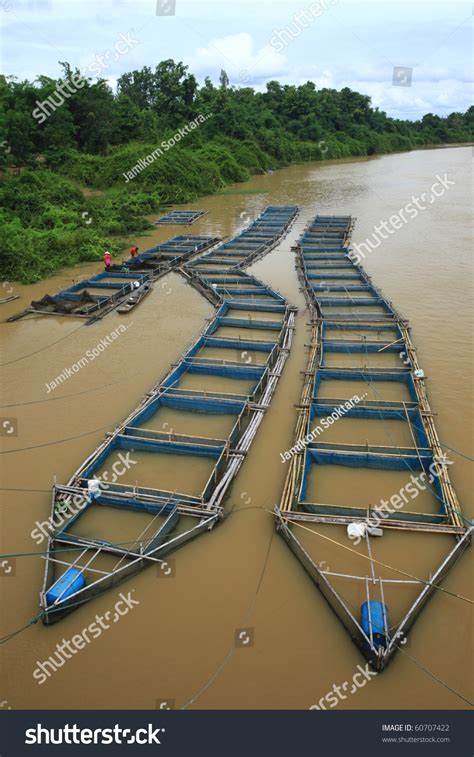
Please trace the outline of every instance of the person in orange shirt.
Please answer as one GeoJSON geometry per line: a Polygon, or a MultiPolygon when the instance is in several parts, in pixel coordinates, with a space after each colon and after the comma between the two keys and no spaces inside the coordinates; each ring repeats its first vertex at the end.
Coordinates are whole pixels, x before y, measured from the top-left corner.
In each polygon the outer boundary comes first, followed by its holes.
{"type": "Polygon", "coordinates": [[[136,257],[136,256],[138,253],[138,248],[139,247],[135,246],[130,249],[130,254],[132,258],[136,257]]]}

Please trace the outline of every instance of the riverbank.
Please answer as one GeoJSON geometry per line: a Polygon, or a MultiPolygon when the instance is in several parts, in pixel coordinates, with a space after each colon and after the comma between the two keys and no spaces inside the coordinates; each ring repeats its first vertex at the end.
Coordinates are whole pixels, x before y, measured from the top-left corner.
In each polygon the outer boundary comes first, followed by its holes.
{"type": "MultiPolygon", "coordinates": [[[[24,171],[19,175],[4,176],[0,184],[0,197],[3,208],[0,235],[1,279],[26,284],[46,279],[67,266],[101,260],[107,248],[115,258],[122,255],[138,235],[152,233],[154,220],[165,207],[201,202],[206,197],[228,191],[235,185],[248,181],[252,176],[265,175],[269,170],[293,164],[343,162],[353,159],[363,160],[380,156],[362,154],[358,142],[339,144],[321,141],[317,144],[295,141],[292,155],[276,157],[264,151],[254,142],[233,140],[233,146],[213,143],[195,150],[179,145],[144,170],[133,181],[123,182],[123,174],[153,147],[142,144],[127,145],[108,156],[84,155],[71,151],[62,163],[50,167],[24,171]]],[[[183,232],[183,227],[173,227],[177,234],[183,232]]],[[[394,148],[388,152],[404,153],[394,148]]]]}

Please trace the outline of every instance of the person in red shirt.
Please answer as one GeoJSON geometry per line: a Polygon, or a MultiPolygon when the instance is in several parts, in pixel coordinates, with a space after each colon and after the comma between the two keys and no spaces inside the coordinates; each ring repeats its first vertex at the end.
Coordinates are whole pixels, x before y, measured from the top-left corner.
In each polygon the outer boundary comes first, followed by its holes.
{"type": "Polygon", "coordinates": [[[138,248],[139,247],[135,246],[130,249],[130,254],[132,258],[136,257],[136,256],[138,253],[138,248]]]}
{"type": "Polygon", "coordinates": [[[109,251],[106,251],[104,255],[104,259],[105,269],[107,271],[109,271],[111,265],[112,257],[109,251]]]}

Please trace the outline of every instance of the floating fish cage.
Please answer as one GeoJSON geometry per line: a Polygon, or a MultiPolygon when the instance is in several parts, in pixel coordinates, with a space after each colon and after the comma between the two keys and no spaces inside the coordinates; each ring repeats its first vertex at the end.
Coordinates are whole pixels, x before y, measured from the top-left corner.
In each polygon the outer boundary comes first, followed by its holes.
{"type": "Polygon", "coordinates": [[[181,210],[174,210],[158,219],[155,223],[157,225],[190,225],[194,223],[205,214],[203,210],[191,210],[187,211],[181,210]]]}
{"type": "MultiPolygon", "coordinates": [[[[204,265],[210,256],[203,254],[182,271],[188,282],[216,305],[215,315],[170,371],[143,399],[139,406],[97,447],[66,484],[53,486],[51,522],[53,526],[49,536],[44,581],[40,599],[44,624],[51,623],[127,577],[154,563],[159,570],[167,554],[215,525],[223,518],[223,501],[250,448],[258,428],[268,408],[291,347],[296,312],[281,295],[235,265],[227,267],[211,263],[211,274],[204,265]],[[104,538],[103,529],[95,537],[84,523],[91,515],[104,514],[104,522],[113,528],[118,510],[147,519],[142,530],[132,540],[104,538]],[[130,471],[117,475],[117,461],[130,460],[134,456],[130,471]],[[60,514],[73,511],[73,502],[81,506],[62,524],[60,514]],[[225,284],[215,271],[224,273],[225,284]]],[[[252,226],[260,230],[271,226],[266,252],[281,240],[297,214],[297,207],[266,209],[252,226]]],[[[255,250],[251,247],[246,258],[251,262],[255,250]]],[[[259,254],[265,253],[259,242],[259,254]]]]}
{"type": "Polygon", "coordinates": [[[277,207],[269,207],[252,225],[247,227],[238,237],[215,248],[201,259],[194,261],[191,265],[196,268],[205,267],[206,274],[213,270],[217,272],[220,268],[225,271],[239,269],[250,264],[266,253],[277,244],[281,236],[281,228],[286,229],[293,219],[292,213],[293,209],[288,210],[277,207]]]}
{"type": "Polygon", "coordinates": [[[41,300],[32,302],[30,308],[10,317],[8,321],[13,321],[28,315],[53,315],[82,317],[88,319],[88,323],[95,322],[127,300],[131,293],[183,264],[192,257],[214,246],[220,241],[220,237],[189,235],[179,235],[166,242],[157,245],[135,257],[131,257],[123,263],[112,265],[110,269],[83,280],[57,293],[53,296],[45,295],[41,300]]]}
{"type": "MultiPolygon", "coordinates": [[[[418,362],[407,321],[400,316],[353,257],[349,244],[354,222],[350,216],[317,216],[296,245],[298,273],[311,313],[311,334],[310,351],[298,413],[293,447],[283,455],[289,467],[279,507],[275,508],[276,526],[371,665],[378,670],[385,669],[419,613],[450,568],[471,541],[472,525],[464,519],[447,467],[427,397],[424,372],[418,362]],[[400,540],[409,533],[451,535],[455,544],[429,576],[407,578],[407,572],[380,570],[380,561],[373,558],[373,540],[382,537],[386,529],[400,540]],[[415,507],[406,493],[390,508],[374,507],[379,489],[392,480],[409,481],[426,480],[430,506],[415,507]],[[341,559],[356,551],[352,545],[363,543],[366,571],[354,575],[332,564],[330,569],[318,553],[330,540],[341,559]],[[404,588],[410,598],[404,606],[397,596],[397,614],[391,609],[394,588],[404,588]],[[373,491],[367,498],[358,494],[361,478],[373,491]],[[311,547],[307,546],[302,529],[313,534],[311,547]],[[354,609],[362,593],[366,596],[358,614],[354,609]],[[321,533],[314,526],[333,528],[321,533]],[[345,485],[335,492],[342,477],[345,485]]],[[[399,555],[407,548],[400,541],[399,555]]]]}

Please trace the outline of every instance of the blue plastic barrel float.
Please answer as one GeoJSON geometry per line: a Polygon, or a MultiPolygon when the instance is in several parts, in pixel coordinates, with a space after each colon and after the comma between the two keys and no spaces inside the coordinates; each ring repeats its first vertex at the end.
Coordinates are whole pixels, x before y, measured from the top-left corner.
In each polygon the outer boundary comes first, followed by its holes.
{"type": "Polygon", "coordinates": [[[80,570],[71,567],[58,579],[48,591],[46,595],[47,606],[53,605],[55,601],[59,598],[63,600],[70,596],[85,586],[85,579],[80,570]]]}
{"type": "Polygon", "coordinates": [[[385,628],[389,628],[388,609],[382,602],[376,600],[372,600],[368,602],[364,602],[361,606],[361,626],[365,634],[370,638],[372,630],[373,645],[378,648],[387,646],[387,638],[385,628]],[[384,620],[384,614],[386,619],[386,626],[384,620]]]}

